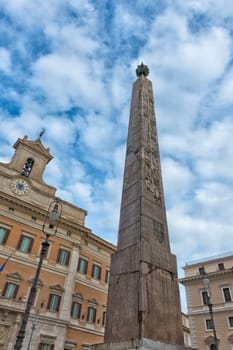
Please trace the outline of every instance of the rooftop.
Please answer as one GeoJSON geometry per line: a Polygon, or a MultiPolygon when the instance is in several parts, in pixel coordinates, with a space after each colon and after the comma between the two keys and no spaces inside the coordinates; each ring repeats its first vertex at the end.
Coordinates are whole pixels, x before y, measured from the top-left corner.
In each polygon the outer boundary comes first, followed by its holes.
{"type": "Polygon", "coordinates": [[[206,262],[216,260],[225,258],[230,257],[232,256],[233,258],[233,251],[225,253],[219,255],[211,256],[213,257],[208,257],[201,259],[188,262],[185,263],[185,267],[184,268],[187,266],[190,266],[206,262]]]}

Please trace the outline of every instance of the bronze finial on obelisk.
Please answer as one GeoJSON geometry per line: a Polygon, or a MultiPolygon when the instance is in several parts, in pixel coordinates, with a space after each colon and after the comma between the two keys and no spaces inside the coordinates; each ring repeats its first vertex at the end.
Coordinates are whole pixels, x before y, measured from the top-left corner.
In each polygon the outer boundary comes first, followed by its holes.
{"type": "Polygon", "coordinates": [[[142,75],[144,75],[146,78],[149,74],[149,70],[148,66],[143,64],[143,62],[141,62],[141,64],[137,66],[136,73],[136,74],[139,78],[142,75]]]}
{"type": "Polygon", "coordinates": [[[120,350],[129,349],[183,350],[183,336],[176,261],[176,257],[170,252],[170,248],[162,180],[159,149],[154,106],[154,101],[151,81],[147,77],[150,70],[143,63],[137,67],[136,73],[138,77],[133,86],[127,144],[123,185],[120,217],[117,252],[112,256],[105,334],[105,342],[100,349],[120,350]]]}

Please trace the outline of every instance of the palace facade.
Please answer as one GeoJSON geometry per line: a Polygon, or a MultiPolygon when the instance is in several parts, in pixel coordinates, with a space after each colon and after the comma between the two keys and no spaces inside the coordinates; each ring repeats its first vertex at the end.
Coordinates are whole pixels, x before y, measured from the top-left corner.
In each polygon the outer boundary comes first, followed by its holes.
{"type": "MultiPolygon", "coordinates": [[[[62,210],[56,235],[49,238],[50,246],[42,266],[36,297],[32,307],[26,330],[23,349],[58,350],[84,349],[90,344],[103,342],[111,255],[115,250],[115,246],[92,233],[90,229],[85,226],[86,211],[63,200],[59,199],[62,210]]],[[[31,142],[26,136],[22,139],[18,139],[14,145],[15,152],[9,164],[0,163],[0,265],[2,269],[0,279],[0,349],[13,350],[17,334],[38,263],[42,242],[44,238],[42,227],[50,205],[56,198],[56,189],[43,181],[43,173],[48,163],[52,158],[48,148],[45,148],[40,139],[31,142]],[[3,266],[8,258],[7,264],[3,266]]]]}

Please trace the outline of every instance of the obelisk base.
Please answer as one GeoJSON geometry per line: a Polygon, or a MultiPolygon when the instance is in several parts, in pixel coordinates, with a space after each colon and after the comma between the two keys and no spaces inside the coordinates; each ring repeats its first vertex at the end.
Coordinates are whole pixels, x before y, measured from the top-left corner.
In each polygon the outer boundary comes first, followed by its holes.
{"type": "Polygon", "coordinates": [[[97,344],[91,346],[90,349],[93,350],[185,350],[185,347],[182,345],[173,345],[167,344],[157,341],[145,338],[141,338],[143,339],[133,339],[130,341],[122,341],[109,343],[97,344]]]}

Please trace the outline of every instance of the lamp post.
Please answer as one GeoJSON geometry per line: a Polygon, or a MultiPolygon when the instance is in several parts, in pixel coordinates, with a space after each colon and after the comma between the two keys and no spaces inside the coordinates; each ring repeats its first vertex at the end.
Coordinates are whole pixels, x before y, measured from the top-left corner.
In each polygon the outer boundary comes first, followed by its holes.
{"type": "Polygon", "coordinates": [[[206,292],[205,295],[205,302],[209,309],[209,312],[212,324],[213,330],[214,343],[215,343],[216,350],[219,350],[217,337],[216,332],[216,330],[213,315],[213,309],[209,293],[208,294],[209,286],[210,282],[208,276],[204,276],[203,279],[204,288],[206,292]]]}
{"type": "Polygon", "coordinates": [[[15,345],[13,350],[18,350],[22,349],[22,346],[25,335],[25,332],[31,309],[34,303],[35,298],[37,291],[37,286],[42,266],[43,261],[46,256],[50,244],[49,241],[49,237],[56,234],[59,221],[61,214],[62,209],[61,205],[57,199],[52,201],[49,207],[42,227],[42,231],[45,235],[45,238],[41,245],[41,250],[39,260],[33,281],[29,294],[26,304],[25,310],[22,316],[21,324],[18,332],[15,345]]]}
{"type": "Polygon", "coordinates": [[[31,343],[34,331],[36,328],[36,326],[39,321],[39,310],[36,311],[34,322],[33,320],[33,323],[32,321],[31,332],[27,348],[27,350],[31,349],[30,348],[31,343]]]}

